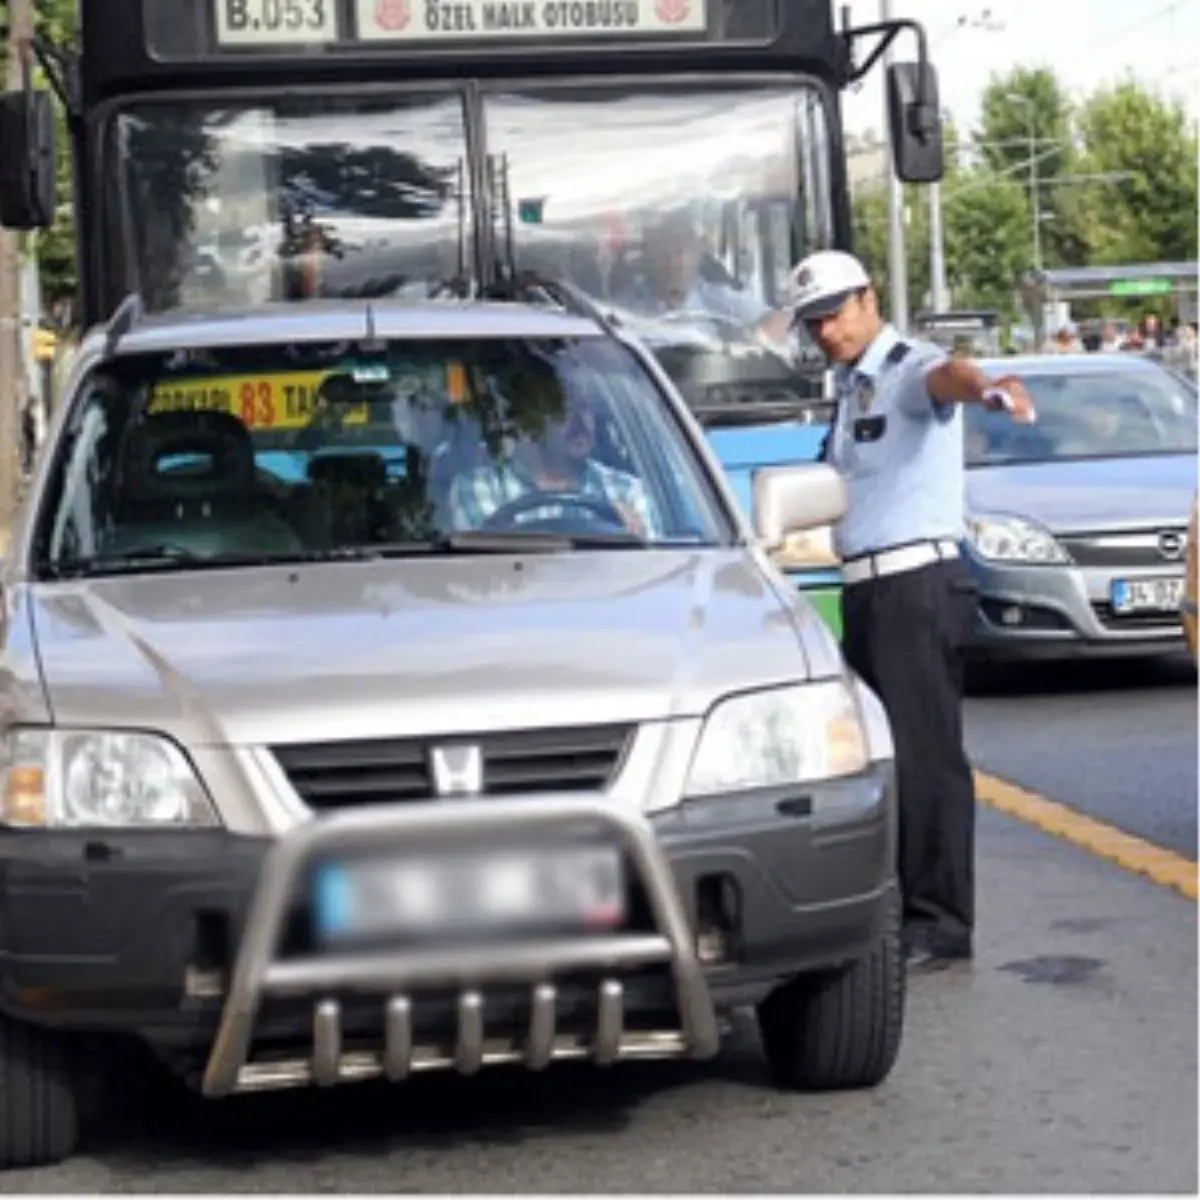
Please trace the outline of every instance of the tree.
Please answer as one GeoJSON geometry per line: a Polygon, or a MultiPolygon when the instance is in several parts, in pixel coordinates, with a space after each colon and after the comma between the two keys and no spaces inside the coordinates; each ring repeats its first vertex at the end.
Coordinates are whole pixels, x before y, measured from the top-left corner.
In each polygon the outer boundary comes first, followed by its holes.
{"type": "Polygon", "coordinates": [[[1019,278],[1029,266],[1032,236],[1030,210],[1026,194],[1018,182],[981,166],[960,176],[944,192],[944,226],[946,251],[956,308],[991,308],[1011,319],[1019,315],[1016,294],[1019,278]]]}
{"type": "Polygon", "coordinates": [[[1127,177],[1089,187],[1082,198],[1094,262],[1109,264],[1164,261],[1191,261],[1197,257],[1198,152],[1196,127],[1179,103],[1160,99],[1131,79],[1093,93],[1079,113],[1079,126],[1083,144],[1083,170],[1096,173],[1125,172],[1127,177]]]}
{"type": "MultiPolygon", "coordinates": [[[[891,289],[888,262],[889,209],[885,175],[878,186],[864,189],[854,196],[852,208],[852,233],[855,252],[862,260],[872,278],[885,312],[890,308],[891,289]]],[[[905,185],[902,189],[905,218],[905,243],[910,311],[914,312],[924,308],[931,289],[930,188],[926,185],[905,185]]],[[[943,184],[943,198],[957,176],[961,145],[960,135],[948,114],[943,114],[945,177],[943,184]]],[[[947,246],[947,276],[953,288],[954,270],[947,246]]],[[[890,157],[886,169],[892,171],[890,157]]]]}
{"type": "Polygon", "coordinates": [[[992,76],[981,99],[981,120],[976,140],[982,162],[997,175],[1016,180],[1028,193],[1031,181],[1030,164],[1032,143],[1039,181],[1037,203],[1045,223],[1041,226],[1043,266],[1079,266],[1087,261],[1088,248],[1083,232],[1078,189],[1056,182],[1076,170],[1077,156],[1073,128],[1073,108],[1054,71],[1046,67],[1018,67],[1006,74],[992,76]]]}

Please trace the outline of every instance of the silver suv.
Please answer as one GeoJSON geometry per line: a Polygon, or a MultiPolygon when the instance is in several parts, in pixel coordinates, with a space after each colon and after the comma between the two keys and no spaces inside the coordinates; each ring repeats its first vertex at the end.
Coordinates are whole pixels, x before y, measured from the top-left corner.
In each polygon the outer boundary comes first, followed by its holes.
{"type": "Polygon", "coordinates": [[[847,671],[831,633],[767,558],[787,535],[838,520],[845,500],[840,477],[822,465],[765,470],[755,479],[755,533],[747,526],[695,421],[643,346],[568,305],[339,303],[188,317],[140,318],[131,305],[83,345],[5,565],[0,754],[0,1158],[7,1166],[61,1160],[78,1142],[76,1087],[89,1038],[135,1037],[206,1096],[514,1063],[714,1056],[733,1009],[756,1007],[771,1076],[799,1090],[874,1086],[890,1072],[901,1036],[905,977],[898,942],[893,751],[880,703],[847,671]]]}

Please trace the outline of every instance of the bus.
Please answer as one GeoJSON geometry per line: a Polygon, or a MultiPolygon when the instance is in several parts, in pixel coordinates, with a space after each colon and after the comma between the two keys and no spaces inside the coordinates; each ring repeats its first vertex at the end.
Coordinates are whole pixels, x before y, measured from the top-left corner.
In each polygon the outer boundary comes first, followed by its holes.
{"type": "MultiPolygon", "coordinates": [[[[817,458],[833,410],[828,372],[820,353],[786,318],[789,268],[813,248],[850,248],[851,220],[840,98],[904,34],[916,55],[889,65],[885,79],[894,168],[904,182],[932,182],[942,175],[942,133],[935,73],[920,23],[904,19],[856,27],[827,0],[189,0],[86,0],[74,48],[34,40],[33,52],[68,115],[79,272],[79,314],[85,326],[108,320],[129,297],[150,313],[323,297],[437,299],[534,294],[628,324],[652,348],[699,417],[746,508],[757,468],[817,458]]],[[[56,212],[51,94],[28,86],[0,97],[0,223],[11,229],[43,228],[56,212]]],[[[829,535],[784,547],[778,565],[837,628],[839,571],[829,535]]]]}

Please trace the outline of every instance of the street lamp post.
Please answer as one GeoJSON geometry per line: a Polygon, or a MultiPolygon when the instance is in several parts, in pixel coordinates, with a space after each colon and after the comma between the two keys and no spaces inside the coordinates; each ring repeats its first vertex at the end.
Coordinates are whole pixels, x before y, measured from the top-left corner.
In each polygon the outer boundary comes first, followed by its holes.
{"type": "Polygon", "coordinates": [[[1033,243],[1033,267],[1036,272],[1042,269],[1042,253],[1041,230],[1042,216],[1040,208],[1038,165],[1037,113],[1035,104],[1029,97],[1015,93],[1009,93],[1006,98],[1025,107],[1028,113],[1027,135],[1030,197],[1033,243]]]}

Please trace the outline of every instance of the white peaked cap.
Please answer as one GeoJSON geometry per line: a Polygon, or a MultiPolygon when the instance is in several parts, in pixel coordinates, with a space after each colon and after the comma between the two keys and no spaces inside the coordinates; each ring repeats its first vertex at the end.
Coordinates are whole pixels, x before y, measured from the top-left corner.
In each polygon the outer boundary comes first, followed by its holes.
{"type": "Polygon", "coordinates": [[[869,277],[861,262],[854,256],[844,251],[822,250],[805,257],[793,269],[790,276],[790,302],[797,320],[809,320],[829,315],[839,309],[850,295],[872,285],[869,277]]]}

